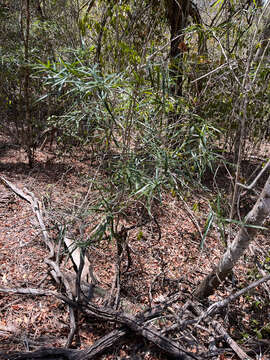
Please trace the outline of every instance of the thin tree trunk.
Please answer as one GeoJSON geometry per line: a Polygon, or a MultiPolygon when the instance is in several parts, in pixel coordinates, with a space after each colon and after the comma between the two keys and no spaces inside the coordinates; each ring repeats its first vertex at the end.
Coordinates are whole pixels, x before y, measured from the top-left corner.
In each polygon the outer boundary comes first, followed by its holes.
{"type": "Polygon", "coordinates": [[[248,214],[245,219],[245,221],[231,245],[227,249],[227,250],[216,267],[202,282],[195,291],[194,296],[201,299],[205,298],[214,293],[215,290],[222,281],[226,278],[245,251],[257,233],[258,229],[263,223],[266,218],[270,213],[270,175],[262,192],[252,210],[248,214]]]}
{"type": "Polygon", "coordinates": [[[270,1],[268,0],[267,0],[263,2],[264,4],[262,15],[263,17],[263,25],[262,32],[260,38],[260,43],[257,45],[260,45],[257,50],[254,61],[256,62],[263,56],[269,55],[270,35],[270,1]]]}
{"type": "MultiPolygon", "coordinates": [[[[195,24],[202,24],[202,20],[198,9],[194,3],[190,0],[165,0],[165,2],[167,13],[167,17],[170,28],[171,45],[170,52],[170,61],[171,59],[170,70],[171,76],[174,81],[174,85],[172,87],[172,91],[173,95],[182,96],[183,74],[183,56],[185,51],[187,51],[187,47],[184,41],[184,30],[188,24],[188,17],[190,16],[195,24]]],[[[205,54],[207,51],[206,45],[206,41],[200,32],[198,34],[199,38],[198,41],[198,52],[201,54],[205,54]]]]}
{"type": "Polygon", "coordinates": [[[33,143],[33,131],[31,118],[30,99],[30,81],[29,58],[29,46],[30,24],[30,0],[21,0],[21,32],[23,40],[24,46],[24,59],[25,63],[24,68],[24,94],[25,116],[25,124],[22,125],[22,138],[23,144],[27,153],[29,165],[32,169],[34,152],[32,141],[33,143]],[[23,23],[24,15],[26,23],[24,28],[23,23]],[[23,10],[25,6],[25,11],[23,10]]]}
{"type": "Polygon", "coordinates": [[[270,16],[269,18],[265,25],[262,33],[260,46],[257,51],[254,62],[258,61],[261,56],[268,51],[269,51],[270,33],[270,16]]]}
{"type": "Polygon", "coordinates": [[[182,96],[183,69],[183,51],[179,45],[184,42],[184,36],[183,31],[187,24],[187,20],[189,13],[190,0],[166,0],[167,16],[170,27],[171,44],[170,53],[171,64],[170,65],[170,72],[173,79],[175,83],[172,89],[173,94],[178,96],[182,96]]]}

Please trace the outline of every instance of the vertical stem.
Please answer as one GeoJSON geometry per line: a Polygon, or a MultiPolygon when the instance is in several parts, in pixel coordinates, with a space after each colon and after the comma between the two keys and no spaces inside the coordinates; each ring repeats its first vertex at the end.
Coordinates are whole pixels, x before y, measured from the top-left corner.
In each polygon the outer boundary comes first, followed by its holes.
{"type": "MultiPolygon", "coordinates": [[[[231,204],[230,216],[230,220],[232,220],[234,213],[235,206],[237,202],[238,193],[239,193],[238,185],[237,185],[239,181],[241,172],[241,163],[244,144],[245,131],[246,117],[246,110],[247,102],[245,98],[244,102],[244,105],[243,114],[241,118],[240,126],[239,139],[237,139],[238,143],[237,145],[238,149],[237,154],[237,165],[236,169],[235,180],[231,204]]],[[[227,241],[227,246],[230,246],[231,240],[231,224],[230,224],[228,240],[227,241]]],[[[247,95],[244,97],[247,98],[247,95]]]]}
{"type": "Polygon", "coordinates": [[[167,11],[167,15],[170,27],[171,44],[170,53],[171,64],[170,69],[171,76],[176,84],[172,88],[173,95],[182,96],[183,69],[183,53],[180,48],[179,44],[184,41],[184,37],[183,30],[186,24],[186,19],[188,15],[189,9],[189,0],[182,1],[172,0],[166,0],[167,11]]]}
{"type": "Polygon", "coordinates": [[[22,130],[23,142],[27,153],[29,166],[32,167],[33,165],[33,150],[32,145],[33,135],[31,119],[30,98],[30,82],[29,59],[29,45],[30,23],[30,0],[24,0],[25,8],[25,15],[26,21],[25,30],[24,32],[23,21],[24,14],[23,7],[23,2],[21,2],[21,29],[24,45],[24,59],[25,63],[24,68],[24,95],[25,111],[26,129],[22,130]]]}
{"type": "Polygon", "coordinates": [[[108,19],[110,10],[112,9],[114,5],[112,1],[109,5],[110,6],[105,7],[103,11],[102,16],[100,27],[100,30],[98,35],[97,44],[96,50],[95,61],[98,65],[99,69],[101,69],[101,64],[100,59],[102,44],[102,39],[104,31],[104,30],[107,20],[108,19]]]}
{"type": "MultiPolygon", "coordinates": [[[[237,201],[237,198],[239,194],[239,189],[237,183],[240,182],[239,180],[241,173],[241,167],[242,155],[245,149],[245,138],[247,118],[247,114],[248,96],[250,92],[252,87],[252,83],[250,80],[249,74],[252,63],[254,59],[254,45],[258,29],[256,29],[249,47],[249,54],[246,66],[246,68],[240,88],[240,89],[243,94],[243,99],[240,105],[239,111],[242,113],[241,118],[240,124],[240,128],[238,132],[235,144],[235,149],[234,160],[237,161],[237,166],[235,178],[235,183],[232,198],[231,208],[230,215],[230,220],[233,218],[235,205],[237,201]]],[[[230,245],[231,228],[230,226],[229,232],[228,245],[230,245]]],[[[259,24],[261,17],[260,17],[257,24],[259,24]]]]}

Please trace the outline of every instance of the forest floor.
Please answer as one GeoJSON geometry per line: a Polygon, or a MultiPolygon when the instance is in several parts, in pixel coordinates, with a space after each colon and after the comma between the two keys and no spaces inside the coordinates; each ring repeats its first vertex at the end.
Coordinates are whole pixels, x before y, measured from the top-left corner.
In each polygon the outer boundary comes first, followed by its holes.
{"type": "MultiPolygon", "coordinates": [[[[183,201],[169,193],[162,194],[162,205],[155,208],[155,220],[131,231],[128,236],[132,262],[129,270],[123,276],[121,283],[121,292],[134,303],[134,314],[138,311],[142,305],[149,305],[149,293],[150,289],[153,303],[178,291],[183,295],[178,304],[180,308],[188,298],[192,298],[192,293],[203,278],[208,274],[224,252],[224,245],[216,224],[208,233],[202,248],[200,230],[203,234],[210,208],[209,203],[212,199],[213,192],[202,191],[201,193],[191,194],[183,201]]],[[[48,252],[43,242],[41,233],[30,205],[0,184],[0,288],[43,288],[49,290],[60,290],[48,275],[48,266],[43,262],[48,252]]],[[[90,161],[64,157],[55,157],[48,151],[37,151],[34,168],[29,169],[24,153],[8,143],[8,139],[0,138],[0,174],[19,188],[26,188],[34,193],[39,200],[49,199],[53,215],[59,212],[59,218],[65,218],[65,209],[69,209],[82,202],[88,190],[87,177],[94,172],[93,165],[90,161]]],[[[69,331],[69,315],[66,307],[60,300],[47,296],[12,295],[0,292],[0,351],[32,351],[41,347],[64,347],[69,331]]],[[[218,318],[231,336],[251,358],[266,359],[270,357],[270,300],[269,285],[266,284],[232,302],[218,318]]],[[[259,277],[258,266],[267,269],[270,263],[270,252],[269,231],[260,231],[249,250],[237,265],[234,272],[236,279],[224,283],[216,293],[208,299],[208,305],[215,301],[223,299],[231,293],[246,286],[259,277]]],[[[148,343],[139,337],[131,337],[124,342],[120,342],[98,358],[103,359],[167,359],[166,355],[159,352],[155,346],[148,343]]],[[[109,287],[114,275],[115,244],[111,241],[103,240],[99,243],[89,247],[89,256],[102,285],[109,287]]],[[[112,324],[106,326],[98,321],[85,322],[81,318],[79,330],[82,349],[93,344],[97,339],[113,328],[112,324]]],[[[222,360],[238,358],[227,343],[225,351],[215,358],[222,360]]],[[[251,208],[256,197],[252,196],[244,204],[241,210],[245,213],[251,208]]],[[[133,225],[137,209],[133,208],[126,221],[133,225]]],[[[197,335],[190,330],[190,336],[196,343],[197,335]]],[[[224,176],[222,181],[225,188],[230,181],[224,176]]],[[[237,227],[233,227],[232,234],[236,235],[237,227]]],[[[209,344],[204,343],[205,348],[209,349],[209,344]]],[[[70,267],[68,260],[64,266],[70,267]]]]}

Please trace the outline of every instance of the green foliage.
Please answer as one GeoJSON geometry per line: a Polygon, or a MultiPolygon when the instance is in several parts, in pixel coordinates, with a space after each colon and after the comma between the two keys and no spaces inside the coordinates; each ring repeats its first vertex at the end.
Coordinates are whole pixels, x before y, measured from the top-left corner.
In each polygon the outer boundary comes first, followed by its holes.
{"type": "Polygon", "coordinates": [[[203,237],[200,244],[200,249],[203,249],[206,237],[212,225],[214,219],[214,215],[211,211],[208,215],[204,228],[204,229],[203,237]]]}
{"type": "MultiPolygon", "coordinates": [[[[123,219],[128,219],[131,209],[141,209],[141,218],[153,219],[165,192],[182,199],[193,191],[207,190],[206,175],[214,174],[221,162],[233,172],[232,165],[224,162],[223,154],[235,146],[241,120],[245,116],[247,120],[244,131],[246,143],[255,144],[270,138],[270,107],[269,64],[263,57],[255,61],[255,52],[262,47],[259,3],[254,0],[252,7],[246,2],[217,0],[202,13],[203,24],[189,24],[190,18],[186,19],[187,27],[179,30],[179,42],[176,47],[183,50],[175,60],[170,57],[170,30],[165,2],[140,0],[118,1],[97,0],[92,2],[49,0],[41,3],[41,11],[31,2],[30,16],[29,53],[26,58],[25,23],[25,10],[20,2],[11,2],[7,7],[0,6],[0,58],[0,100],[1,130],[13,137],[20,145],[27,139],[31,151],[41,145],[43,133],[52,129],[57,135],[55,149],[90,160],[89,175],[86,180],[91,198],[86,196],[81,206],[66,210],[61,222],[73,225],[79,219],[82,225],[80,239],[84,240],[84,228],[89,227],[92,233],[79,246],[88,246],[91,242],[100,243],[105,240],[119,240],[123,219]],[[177,77],[173,77],[168,66],[173,63],[177,64],[175,71],[183,79],[181,97],[174,94],[177,77]],[[27,100],[25,87],[28,70],[30,75],[27,100]],[[29,112],[25,111],[29,99],[29,112]]],[[[216,173],[214,177],[215,188],[204,223],[200,248],[204,248],[209,234],[213,228],[218,230],[224,243],[227,225],[244,226],[244,222],[229,218],[229,198],[227,190],[219,190],[215,181],[216,173]]],[[[269,325],[263,326],[254,318],[250,332],[259,339],[269,333],[269,325]]],[[[263,305],[260,299],[249,297],[254,309],[261,310],[263,305]]],[[[250,279],[259,278],[258,270],[254,268],[249,271],[250,279]]],[[[270,260],[267,256],[263,264],[268,272],[270,260]]],[[[50,188],[43,200],[50,204],[50,188]]],[[[136,236],[138,240],[145,238],[141,229],[136,236]]],[[[251,335],[245,331],[242,335],[244,341],[251,335]]],[[[199,204],[196,199],[193,209],[195,214],[199,204]]]]}
{"type": "MultiPolygon", "coordinates": [[[[48,78],[43,76],[31,81],[32,102],[43,93],[43,100],[34,106],[33,117],[35,138],[32,143],[38,142],[38,132],[42,132],[48,126],[59,127],[61,131],[67,135],[64,142],[67,146],[70,138],[74,137],[76,143],[109,144],[112,140],[116,146],[117,138],[111,130],[114,120],[112,106],[117,120],[119,111],[125,110],[122,117],[131,110],[139,113],[141,124],[147,117],[151,128],[156,121],[161,126],[163,133],[168,119],[174,111],[181,120],[182,128],[170,122],[172,135],[170,142],[179,142],[183,140],[184,127],[192,124],[186,139],[184,151],[191,153],[193,146],[199,148],[199,155],[194,151],[191,169],[199,178],[212,161],[203,139],[204,131],[212,142],[212,133],[224,129],[232,140],[238,127],[238,119],[231,119],[231,113],[235,111],[235,101],[240,95],[240,90],[234,82],[233,74],[225,67],[214,73],[203,92],[197,93],[190,81],[217,68],[225,61],[237,61],[236,75],[240,77],[243,70],[242,64],[244,57],[242,50],[249,36],[250,19],[246,21],[248,16],[255,16],[254,9],[242,12],[239,2],[230,2],[231,6],[240,7],[227,22],[222,13],[208,28],[191,23],[184,31],[185,39],[191,51],[184,54],[184,79],[185,96],[177,99],[169,93],[173,85],[168,73],[168,68],[164,62],[169,50],[167,35],[166,10],[162,4],[157,2],[150,3],[142,0],[109,4],[101,0],[93,3],[89,9],[85,6],[79,7],[71,0],[65,3],[50,0],[40,13],[33,8],[31,15],[30,40],[30,62],[39,63],[58,78],[58,83],[52,84],[48,78]],[[107,94],[106,86],[111,87],[110,78],[111,73],[114,80],[118,77],[132,84],[133,90],[124,86],[122,91],[118,85],[118,96],[107,94]],[[209,50],[207,54],[200,55],[195,44],[194,34],[200,39],[207,38],[209,50]],[[87,104],[87,98],[96,104],[97,113],[87,104]],[[92,69],[92,80],[87,82],[85,78],[92,69]],[[135,87],[138,92],[135,103],[130,96],[135,93],[135,87]],[[103,104],[98,102],[105,93],[103,104]],[[93,70],[101,79],[94,78],[93,70]],[[49,110],[40,112],[40,108],[49,110]],[[93,128],[97,136],[93,137],[93,128]],[[56,72],[61,68],[62,74],[56,72]],[[155,15],[160,14],[158,21],[155,15]],[[230,48],[225,48],[229,42],[230,48]],[[57,63],[56,58],[62,59],[57,63]],[[208,122],[203,125],[205,118],[208,122]]],[[[13,15],[19,16],[20,7],[13,4],[13,8],[3,7],[2,16],[6,17],[7,21],[9,37],[3,50],[1,74],[2,84],[1,102],[6,107],[10,102],[17,107],[17,112],[21,113],[19,94],[21,90],[13,91],[23,86],[21,71],[23,64],[23,43],[20,39],[20,24],[12,25],[13,15]]],[[[255,137],[260,140],[267,135],[269,104],[269,87],[264,87],[269,73],[267,66],[261,66],[257,71],[255,67],[252,76],[257,78],[255,89],[250,95],[248,115],[253,121],[249,129],[251,138],[255,137]]],[[[121,120],[114,126],[122,133],[121,120]]],[[[224,2],[215,2],[214,9],[224,2]]]]}
{"type": "MultiPolygon", "coordinates": [[[[180,98],[171,92],[175,85],[168,68],[170,52],[169,31],[164,3],[147,1],[109,2],[97,0],[91,6],[70,0],[66,2],[49,0],[39,13],[35,7],[31,7],[29,54],[31,77],[30,85],[31,117],[30,134],[33,148],[41,144],[40,137],[44,130],[52,128],[58,131],[57,142],[65,151],[80,148],[98,162],[104,176],[94,181],[93,185],[100,195],[92,211],[103,212],[97,235],[115,226],[115,219],[133,203],[142,203],[151,215],[153,203],[161,200],[164,189],[175,195],[189,187],[203,187],[202,180],[206,172],[214,172],[217,163],[222,161],[222,151],[233,146],[239,126],[239,115],[243,114],[239,101],[247,96],[246,116],[249,120],[246,129],[246,137],[251,141],[261,141],[269,136],[269,67],[268,63],[253,64],[246,75],[246,63],[253,50],[245,48],[256,28],[257,7],[244,7],[237,1],[216,1],[212,7],[207,8],[208,13],[203,25],[189,24],[183,31],[183,39],[189,49],[181,58],[183,69],[183,94],[180,98]],[[253,83],[252,90],[243,88],[242,83],[244,75],[253,83]],[[206,38],[208,51],[200,51],[206,38]],[[218,150],[218,142],[223,148],[218,150]]],[[[12,121],[16,129],[28,130],[25,121],[25,107],[23,94],[25,64],[24,59],[24,44],[19,23],[15,21],[23,9],[14,3],[10,9],[5,9],[0,13],[7,21],[2,33],[3,46],[1,50],[0,87],[0,100],[5,113],[5,118],[12,121]],[[12,109],[12,117],[7,113],[12,109]],[[8,39],[3,37],[8,33],[8,39]]],[[[223,240],[227,215],[221,205],[224,194],[220,193],[213,202],[205,227],[202,247],[214,220],[218,225],[223,240]]],[[[22,131],[17,134],[18,138],[22,137],[22,131]]]]}
{"type": "Polygon", "coordinates": [[[34,67],[36,77],[42,77],[48,91],[41,101],[56,96],[62,101],[70,103],[64,114],[51,116],[48,123],[61,130],[60,138],[64,144],[68,142],[77,146],[91,146],[93,157],[98,156],[104,175],[102,180],[95,180],[92,185],[99,194],[94,207],[90,208],[92,212],[102,213],[99,224],[95,227],[93,239],[100,239],[108,231],[115,232],[117,218],[124,215],[128,208],[135,203],[143,204],[151,217],[153,203],[162,201],[162,192],[166,189],[172,191],[176,194],[189,186],[199,186],[206,169],[213,170],[217,157],[213,146],[220,131],[202,118],[192,112],[187,103],[181,99],[177,102],[169,93],[168,73],[155,63],[148,65],[149,79],[142,79],[137,72],[107,73],[101,71],[97,65],[89,66],[76,52],[73,63],[66,61],[62,58],[57,62],[40,63],[34,67]],[[178,107],[179,119],[185,114],[186,120],[168,123],[168,116],[176,106],[178,107]]]}

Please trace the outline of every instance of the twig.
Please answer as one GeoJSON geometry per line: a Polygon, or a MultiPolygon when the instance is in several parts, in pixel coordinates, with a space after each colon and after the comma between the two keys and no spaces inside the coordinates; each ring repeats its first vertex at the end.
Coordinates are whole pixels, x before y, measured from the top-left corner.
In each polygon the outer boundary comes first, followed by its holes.
{"type": "Polygon", "coordinates": [[[153,299],[152,292],[152,288],[154,284],[158,278],[161,274],[161,272],[159,272],[154,278],[151,282],[149,286],[148,297],[149,305],[151,309],[152,306],[153,299]]]}
{"type": "Polygon", "coordinates": [[[10,294],[20,294],[24,295],[41,296],[51,296],[51,295],[59,297],[57,296],[60,295],[55,292],[49,290],[33,288],[2,288],[1,286],[0,291],[0,292],[10,294]]]}
{"type": "MultiPolygon", "coordinates": [[[[167,301],[155,307],[149,312],[147,311],[143,312],[136,317],[123,312],[116,311],[109,308],[100,308],[91,303],[84,305],[74,301],[62,295],[52,291],[29,288],[28,289],[22,288],[14,288],[12,289],[0,288],[0,292],[34,295],[52,295],[64,301],[74,308],[76,308],[81,305],[87,315],[105,321],[110,321],[117,322],[127,327],[146,338],[167,353],[172,355],[180,360],[200,359],[193,354],[186,351],[179,346],[177,342],[171,340],[163,335],[152,327],[145,326],[145,321],[149,320],[159,315],[171,302],[175,302],[179,298],[178,294],[167,301]]],[[[77,352],[73,352],[74,358],[69,351],[68,353],[67,359],[78,359],[82,360],[90,358],[89,353],[88,353],[87,357],[85,352],[83,357],[78,357],[78,350],[77,352]]],[[[20,357],[19,355],[16,359],[26,359],[24,354],[20,357]]],[[[124,336],[125,334],[117,332],[117,336],[124,336]]],[[[52,349],[47,349],[51,354],[53,354],[52,349]]],[[[64,349],[57,349],[61,352],[64,349]]],[[[89,349],[84,351],[89,352],[89,349]]]]}
{"type": "MultiPolygon", "coordinates": [[[[256,255],[254,251],[254,247],[250,245],[249,248],[250,253],[255,257],[255,263],[261,276],[268,276],[265,274],[267,274],[264,270],[260,265],[258,261],[256,261],[256,255]]],[[[263,286],[268,295],[268,296],[270,300],[270,290],[268,285],[267,282],[262,284],[264,285],[263,286]]],[[[266,258],[266,253],[265,256],[266,258]]]]}
{"type": "Polygon", "coordinates": [[[194,80],[193,80],[190,82],[191,84],[197,82],[202,79],[209,76],[210,75],[228,66],[231,68],[232,68],[232,65],[235,69],[237,67],[237,63],[235,61],[231,63],[229,62],[225,63],[216,68],[194,80]]]}
{"type": "Polygon", "coordinates": [[[237,181],[237,185],[244,188],[249,190],[253,189],[253,188],[257,182],[264,173],[270,166],[270,160],[268,160],[268,162],[266,164],[254,180],[251,184],[247,186],[247,185],[242,184],[238,182],[237,181]]]}
{"type": "MultiPolygon", "coordinates": [[[[236,354],[243,360],[252,360],[237,344],[229,335],[223,327],[223,326],[216,321],[212,319],[209,321],[211,325],[224,339],[229,345],[236,354]]],[[[194,304],[192,304],[193,309],[197,315],[200,315],[200,319],[205,313],[206,312],[202,313],[201,311],[198,306],[197,306],[194,304]]]]}
{"type": "Polygon", "coordinates": [[[196,218],[193,214],[192,211],[191,211],[183,197],[180,194],[180,197],[183,202],[186,209],[198,231],[202,240],[203,240],[203,235],[199,224],[196,218]]]}
{"type": "MultiPolygon", "coordinates": [[[[44,222],[41,209],[41,204],[34,195],[33,193],[26,189],[23,191],[3,177],[0,177],[0,181],[7,187],[11,189],[12,191],[26,201],[31,204],[32,209],[36,216],[42,231],[43,237],[45,243],[49,249],[49,254],[44,260],[47,264],[51,266],[52,270],[52,274],[55,275],[55,279],[61,279],[65,287],[68,297],[72,300],[72,292],[69,283],[62,273],[60,269],[58,264],[52,260],[55,256],[55,251],[53,243],[51,241],[44,222]]],[[[74,309],[69,303],[70,327],[70,332],[67,341],[66,346],[70,346],[76,329],[74,309]]]]}
{"type": "Polygon", "coordinates": [[[199,318],[198,317],[197,323],[204,319],[208,316],[212,315],[216,313],[222,308],[226,306],[237,298],[244,294],[248,291],[260,285],[261,284],[270,280],[270,275],[268,275],[264,277],[256,281],[255,281],[246,287],[229,296],[223,300],[214,303],[210,306],[208,308],[205,312],[203,312],[199,318]]]}
{"type": "Polygon", "coordinates": [[[181,360],[194,359],[198,359],[197,356],[181,348],[178,343],[164,336],[153,327],[147,326],[144,321],[138,320],[139,318],[123,312],[121,312],[106,308],[99,308],[90,302],[88,305],[83,305],[83,309],[86,314],[91,317],[97,318],[104,321],[114,321],[126,326],[132,330],[136,333],[139,334],[157,346],[162,350],[171,355],[181,360]]]}
{"type": "Polygon", "coordinates": [[[53,245],[49,239],[48,233],[47,233],[42,216],[40,207],[40,203],[31,192],[26,189],[25,192],[18,188],[6,179],[2,177],[1,175],[0,180],[6,187],[10,189],[16,194],[24,200],[26,200],[31,206],[37,218],[43,234],[44,240],[50,251],[50,258],[54,253],[54,249],[53,245]]]}
{"type": "Polygon", "coordinates": [[[232,349],[238,356],[240,359],[245,360],[252,360],[238,345],[229,335],[223,327],[223,326],[216,321],[212,320],[214,321],[211,321],[211,325],[224,339],[232,349]]]}

